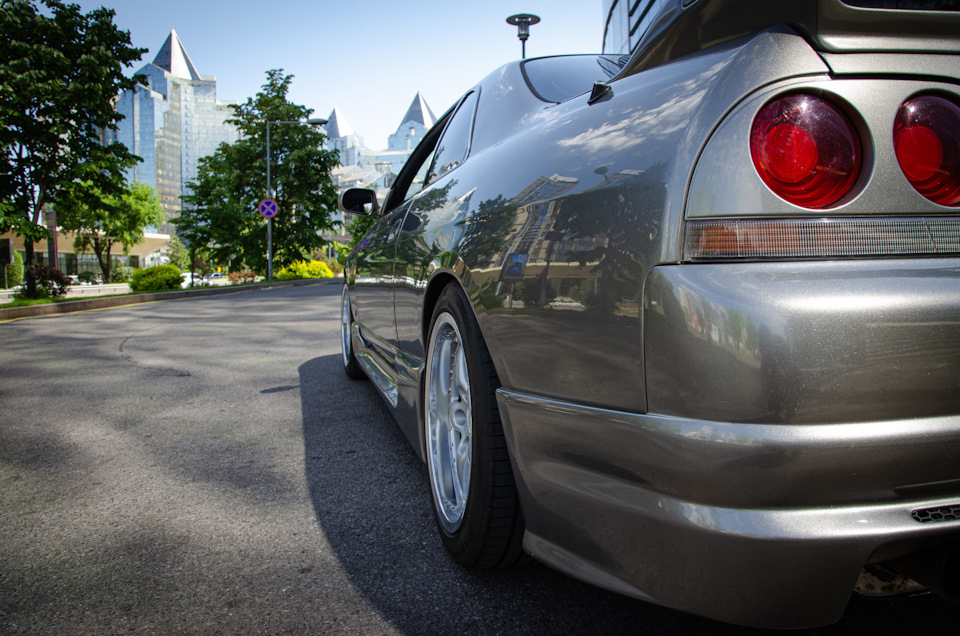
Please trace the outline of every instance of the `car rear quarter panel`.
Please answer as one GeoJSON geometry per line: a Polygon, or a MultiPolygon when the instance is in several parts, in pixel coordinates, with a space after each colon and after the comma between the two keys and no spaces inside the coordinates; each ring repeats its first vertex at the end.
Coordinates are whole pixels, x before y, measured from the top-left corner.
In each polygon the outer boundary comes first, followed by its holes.
{"type": "MultiPolygon", "coordinates": [[[[492,124],[507,106],[520,103],[516,91],[529,92],[504,70],[483,83],[471,158],[433,187],[447,189],[441,205],[425,216],[420,249],[431,254],[433,272],[450,269],[437,255],[453,252],[463,268],[457,273],[471,297],[504,386],[514,391],[637,412],[645,411],[641,301],[645,277],[655,264],[677,259],[683,203],[693,165],[706,139],[725,113],[758,87],[787,76],[822,76],[827,67],[799,36],[775,30],[704,54],[612,82],[613,97],[588,106],[586,95],[558,105],[542,104],[519,118],[523,125],[492,124]]],[[[420,335],[409,331],[401,340],[410,343],[420,335]]],[[[410,281],[421,280],[422,273],[412,273],[410,281]]]]}

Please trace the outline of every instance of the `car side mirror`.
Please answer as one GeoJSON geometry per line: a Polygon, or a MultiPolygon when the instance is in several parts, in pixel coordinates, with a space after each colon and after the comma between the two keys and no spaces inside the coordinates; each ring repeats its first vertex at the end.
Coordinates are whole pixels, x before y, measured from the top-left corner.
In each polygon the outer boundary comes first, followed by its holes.
{"type": "Polygon", "coordinates": [[[376,215],[379,211],[379,207],[375,191],[363,188],[350,188],[341,192],[338,199],[338,206],[343,212],[360,215],[376,215]]]}

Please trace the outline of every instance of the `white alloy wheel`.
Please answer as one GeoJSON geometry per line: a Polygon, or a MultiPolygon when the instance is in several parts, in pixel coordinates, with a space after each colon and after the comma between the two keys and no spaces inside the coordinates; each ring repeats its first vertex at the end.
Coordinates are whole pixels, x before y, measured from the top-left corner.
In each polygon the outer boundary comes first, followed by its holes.
{"type": "Polygon", "coordinates": [[[472,455],[473,450],[470,382],[467,362],[460,331],[455,319],[446,311],[437,317],[430,339],[427,365],[426,408],[427,460],[440,524],[448,533],[456,532],[462,523],[469,493],[472,455]]]}
{"type": "Polygon", "coordinates": [[[454,560],[466,567],[481,569],[508,567],[521,564],[527,559],[522,547],[524,525],[496,396],[500,383],[488,349],[466,296],[456,283],[448,283],[441,291],[431,314],[429,335],[425,343],[426,357],[422,388],[423,434],[432,502],[441,539],[454,560]]]}

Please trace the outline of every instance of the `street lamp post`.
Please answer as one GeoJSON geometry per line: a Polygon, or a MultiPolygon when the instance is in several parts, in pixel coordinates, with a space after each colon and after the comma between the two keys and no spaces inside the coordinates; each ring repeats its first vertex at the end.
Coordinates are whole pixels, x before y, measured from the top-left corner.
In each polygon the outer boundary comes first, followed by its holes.
{"type": "Polygon", "coordinates": [[[530,35],[529,27],[540,22],[540,17],[532,14],[518,14],[510,16],[506,20],[507,23],[518,27],[518,37],[522,44],[522,59],[525,59],[525,44],[530,35]]]}
{"type": "MultiPolygon", "coordinates": [[[[312,125],[325,125],[329,120],[318,118],[304,120],[266,120],[266,187],[267,193],[265,197],[271,199],[275,197],[271,187],[271,163],[270,140],[270,128],[271,124],[278,124],[299,125],[303,124],[312,125]]],[[[272,217],[267,218],[267,250],[268,282],[272,282],[273,275],[272,250],[272,217]]]]}

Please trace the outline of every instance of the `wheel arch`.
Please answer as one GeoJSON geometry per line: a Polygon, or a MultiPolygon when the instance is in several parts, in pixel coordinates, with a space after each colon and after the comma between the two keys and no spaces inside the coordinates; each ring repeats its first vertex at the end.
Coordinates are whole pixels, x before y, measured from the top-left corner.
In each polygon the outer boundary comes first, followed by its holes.
{"type": "Polygon", "coordinates": [[[430,326],[434,310],[443,290],[448,284],[452,282],[458,285],[460,289],[469,300],[469,297],[462,283],[452,272],[444,270],[437,273],[429,280],[426,290],[424,294],[421,318],[421,340],[424,352],[426,352],[428,342],[430,326]]]}
{"type": "MultiPolygon", "coordinates": [[[[470,295],[462,279],[452,270],[445,268],[438,270],[428,281],[423,297],[421,314],[420,335],[425,361],[429,341],[431,322],[435,308],[443,291],[449,283],[456,284],[467,300],[467,306],[473,317],[486,343],[487,339],[480,326],[480,321],[470,295]]],[[[420,406],[417,410],[417,426],[419,433],[419,441],[421,458],[426,459],[426,441],[423,434],[423,405],[425,397],[425,366],[419,380],[418,397],[420,406]]],[[[501,375],[499,367],[494,359],[494,366],[499,380],[501,375]]]]}

